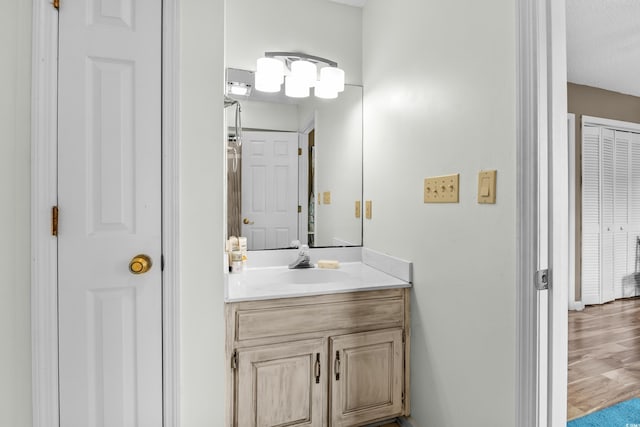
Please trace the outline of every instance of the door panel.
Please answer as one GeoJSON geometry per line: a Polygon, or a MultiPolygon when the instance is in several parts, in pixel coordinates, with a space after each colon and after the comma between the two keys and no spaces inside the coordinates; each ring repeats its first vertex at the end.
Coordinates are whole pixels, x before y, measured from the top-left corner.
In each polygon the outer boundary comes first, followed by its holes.
{"type": "Polygon", "coordinates": [[[601,166],[600,127],[585,126],[583,130],[582,153],[582,255],[581,259],[582,271],[582,303],[587,304],[599,304],[601,300],[601,237],[602,233],[601,214],[601,189],[600,170],[601,166]]]}
{"type": "Polygon", "coordinates": [[[335,427],[359,425],[370,421],[397,416],[402,413],[403,359],[402,329],[389,330],[345,335],[331,339],[330,354],[332,358],[330,382],[331,398],[331,425],[335,427]]]}
{"type": "Polygon", "coordinates": [[[319,339],[238,350],[238,375],[236,425],[240,427],[274,427],[278,426],[317,427],[323,426],[324,400],[325,369],[326,353],[324,339],[319,339]]]}
{"type": "Polygon", "coordinates": [[[615,224],[614,226],[615,188],[615,134],[613,130],[602,128],[602,156],[601,175],[602,191],[601,195],[602,203],[602,252],[601,256],[602,268],[601,298],[600,303],[608,302],[615,299],[614,268],[614,259],[613,255],[615,246],[614,240],[615,224]]]}
{"type": "Polygon", "coordinates": [[[162,425],[161,230],[161,3],[153,0],[94,0],[90,1],[68,0],[61,7],[59,17],[59,118],[58,127],[59,279],[60,425],[66,427],[118,427],[141,426],[156,427],[162,425]],[[130,258],[141,253],[148,254],[154,262],[149,272],[137,276],[129,272],[130,258]]]}

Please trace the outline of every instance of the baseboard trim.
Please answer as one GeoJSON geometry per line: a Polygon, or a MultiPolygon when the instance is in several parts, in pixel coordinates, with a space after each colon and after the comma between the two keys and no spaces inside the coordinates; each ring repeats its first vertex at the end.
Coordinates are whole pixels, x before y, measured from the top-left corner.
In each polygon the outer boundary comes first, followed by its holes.
{"type": "Polygon", "coordinates": [[[400,426],[405,427],[417,427],[417,425],[414,420],[410,417],[409,418],[403,417],[401,417],[396,419],[397,422],[400,426]]]}
{"type": "Polygon", "coordinates": [[[392,423],[395,423],[402,427],[417,427],[417,423],[411,418],[402,417],[398,417],[398,418],[381,421],[372,424],[368,424],[368,425],[364,427],[379,427],[388,425],[392,423]]]}

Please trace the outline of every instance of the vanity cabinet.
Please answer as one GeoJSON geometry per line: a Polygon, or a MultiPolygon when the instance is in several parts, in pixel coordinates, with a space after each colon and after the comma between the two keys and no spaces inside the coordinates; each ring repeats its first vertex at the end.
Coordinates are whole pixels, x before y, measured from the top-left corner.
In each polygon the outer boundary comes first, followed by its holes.
{"type": "Polygon", "coordinates": [[[273,427],[277,426],[334,427],[360,426],[377,421],[409,414],[409,289],[384,290],[231,303],[226,304],[227,351],[229,367],[227,386],[227,427],[273,427]]]}

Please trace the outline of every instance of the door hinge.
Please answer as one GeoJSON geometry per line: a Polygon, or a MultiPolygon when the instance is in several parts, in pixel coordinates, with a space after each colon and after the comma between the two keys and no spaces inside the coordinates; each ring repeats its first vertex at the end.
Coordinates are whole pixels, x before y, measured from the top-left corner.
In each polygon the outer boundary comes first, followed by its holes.
{"type": "Polygon", "coordinates": [[[298,213],[301,213],[302,211],[302,206],[300,205],[298,205],[298,213]]]}
{"type": "Polygon", "coordinates": [[[537,270],[535,280],[535,285],[537,290],[546,290],[550,289],[551,285],[551,279],[549,269],[537,270]]]}
{"type": "Polygon", "coordinates": [[[232,355],[231,358],[231,367],[233,370],[237,369],[238,365],[238,359],[237,350],[235,350],[232,355]]]}
{"type": "Polygon", "coordinates": [[[165,261],[164,255],[162,253],[161,255],[161,259],[160,257],[161,263],[161,271],[164,271],[165,261]]]}
{"type": "Polygon", "coordinates": [[[53,0],[52,3],[52,4],[55,9],[59,9],[59,7],[60,1],[58,0],[53,0]]]}
{"type": "Polygon", "coordinates": [[[58,226],[59,214],[59,210],[57,206],[53,206],[52,208],[51,221],[51,232],[52,236],[57,236],[58,234],[58,226]]]}
{"type": "Polygon", "coordinates": [[[302,156],[302,148],[298,148],[298,156],[302,156]]]}
{"type": "Polygon", "coordinates": [[[402,391],[401,396],[401,400],[403,407],[405,403],[405,393],[406,392],[402,391]]]}
{"type": "Polygon", "coordinates": [[[404,344],[406,341],[406,331],[403,330],[402,335],[402,343],[404,344]]]}

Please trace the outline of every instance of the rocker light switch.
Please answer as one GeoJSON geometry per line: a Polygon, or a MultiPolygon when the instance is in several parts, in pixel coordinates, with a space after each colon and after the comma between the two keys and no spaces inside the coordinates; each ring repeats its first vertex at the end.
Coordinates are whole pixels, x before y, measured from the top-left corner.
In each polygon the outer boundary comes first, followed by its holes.
{"type": "Polygon", "coordinates": [[[478,181],[478,204],[496,204],[496,182],[497,170],[491,170],[489,171],[483,171],[479,172],[478,181]]]}

